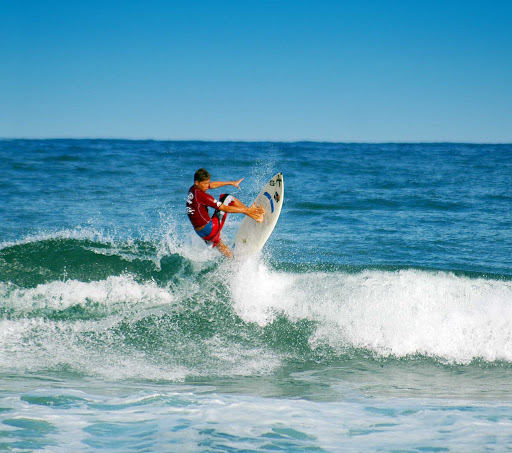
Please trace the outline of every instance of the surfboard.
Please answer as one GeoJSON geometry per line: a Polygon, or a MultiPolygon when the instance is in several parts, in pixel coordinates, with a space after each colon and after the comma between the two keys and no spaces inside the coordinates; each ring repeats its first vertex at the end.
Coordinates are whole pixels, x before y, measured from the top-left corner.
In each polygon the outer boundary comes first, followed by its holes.
{"type": "Polygon", "coordinates": [[[235,238],[235,254],[238,256],[250,256],[260,251],[263,247],[272,233],[279,218],[284,200],[284,182],[282,173],[278,173],[272,177],[268,183],[263,187],[255,200],[255,204],[263,206],[265,213],[263,222],[259,223],[247,216],[245,216],[239,228],[235,238]]]}

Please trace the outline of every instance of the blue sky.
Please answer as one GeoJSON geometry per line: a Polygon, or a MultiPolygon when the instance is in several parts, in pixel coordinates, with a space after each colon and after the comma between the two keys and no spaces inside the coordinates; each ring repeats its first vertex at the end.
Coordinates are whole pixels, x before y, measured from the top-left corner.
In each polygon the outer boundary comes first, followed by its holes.
{"type": "Polygon", "coordinates": [[[0,0],[0,137],[50,138],[75,137],[176,139],[377,142],[461,141],[466,142],[512,142],[512,1],[431,0],[389,1],[258,0],[220,1],[44,1],[0,0]]]}

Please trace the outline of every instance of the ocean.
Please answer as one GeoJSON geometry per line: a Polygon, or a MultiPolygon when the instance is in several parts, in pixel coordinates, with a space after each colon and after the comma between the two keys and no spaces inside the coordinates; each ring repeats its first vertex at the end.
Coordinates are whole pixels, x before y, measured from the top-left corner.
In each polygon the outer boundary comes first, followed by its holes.
{"type": "MultiPolygon", "coordinates": [[[[378,144],[91,140],[0,140],[0,452],[238,452],[261,451],[318,452],[375,451],[428,452],[512,451],[512,145],[458,144],[378,144]],[[240,189],[229,187],[210,191],[214,196],[227,191],[249,205],[270,177],[283,171],[285,190],[283,209],[275,230],[259,256],[231,261],[207,247],[192,230],[184,205],[196,169],[206,167],[214,180],[229,181],[244,178],[240,189]]],[[[243,216],[230,213],[222,237],[230,246],[243,216]]]]}

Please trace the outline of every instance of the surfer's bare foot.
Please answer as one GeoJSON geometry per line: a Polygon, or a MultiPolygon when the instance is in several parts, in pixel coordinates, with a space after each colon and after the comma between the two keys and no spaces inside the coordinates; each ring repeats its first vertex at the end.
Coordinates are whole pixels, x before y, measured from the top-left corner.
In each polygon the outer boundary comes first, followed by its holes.
{"type": "Polygon", "coordinates": [[[265,212],[263,207],[254,203],[248,210],[247,215],[259,223],[263,222],[265,212]]]}

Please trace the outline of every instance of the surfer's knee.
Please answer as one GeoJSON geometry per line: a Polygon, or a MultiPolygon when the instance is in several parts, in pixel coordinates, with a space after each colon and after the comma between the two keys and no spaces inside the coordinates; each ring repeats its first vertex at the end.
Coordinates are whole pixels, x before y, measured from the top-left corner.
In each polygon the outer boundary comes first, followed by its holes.
{"type": "Polygon", "coordinates": [[[231,206],[240,207],[245,207],[245,206],[240,200],[235,197],[232,197],[232,204],[230,204],[231,206]]]}
{"type": "Polygon", "coordinates": [[[240,204],[241,202],[233,196],[229,194],[222,194],[220,198],[219,199],[222,204],[228,206],[238,206],[239,202],[240,204]]]}

